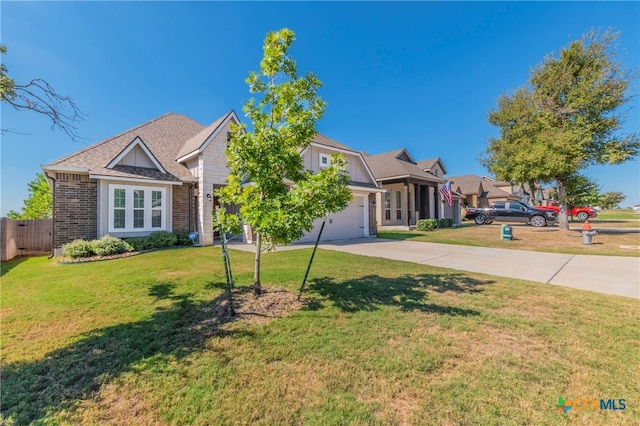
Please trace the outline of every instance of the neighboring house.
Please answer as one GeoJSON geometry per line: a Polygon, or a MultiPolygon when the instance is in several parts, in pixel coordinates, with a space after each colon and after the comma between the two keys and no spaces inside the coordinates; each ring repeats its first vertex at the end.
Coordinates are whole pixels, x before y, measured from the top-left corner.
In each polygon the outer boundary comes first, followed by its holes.
{"type": "Polygon", "coordinates": [[[122,238],[148,235],[155,231],[198,231],[200,245],[213,244],[212,217],[214,188],[225,183],[228,173],[225,150],[231,123],[240,123],[235,113],[231,111],[206,127],[182,115],[169,113],[53,162],[42,166],[53,190],[53,247],[59,251],[62,245],[75,239],[94,239],[108,234],[122,238]]]}
{"type": "Polygon", "coordinates": [[[500,189],[511,194],[519,197],[519,201],[527,204],[534,205],[546,204],[549,199],[548,191],[544,188],[534,188],[533,195],[529,184],[516,185],[503,181],[498,181],[486,176],[483,176],[483,180],[487,180],[500,189]]]}
{"type": "Polygon", "coordinates": [[[445,215],[438,189],[440,184],[444,182],[442,176],[446,171],[440,159],[428,160],[419,163],[415,162],[406,149],[400,149],[375,155],[368,155],[364,158],[372,171],[376,180],[384,192],[378,195],[376,200],[377,210],[377,222],[379,228],[396,228],[407,229],[415,225],[419,219],[450,217],[455,220],[452,211],[450,216],[445,215]]]}
{"type": "MultiPolygon", "coordinates": [[[[374,177],[373,173],[364,159],[362,153],[318,133],[312,140],[308,148],[301,153],[305,169],[318,173],[320,169],[329,165],[331,154],[340,153],[347,161],[346,172],[350,179],[349,187],[353,195],[353,202],[341,212],[328,215],[321,238],[323,240],[329,240],[353,238],[375,236],[377,232],[375,212],[376,195],[382,192],[374,177]]],[[[315,220],[314,230],[306,234],[300,241],[305,242],[316,241],[322,218],[315,220]]]]}
{"type": "MultiPolygon", "coordinates": [[[[232,123],[239,124],[238,116],[230,111],[206,127],[182,115],[169,113],[53,162],[42,166],[53,190],[53,246],[58,253],[63,244],[76,239],[90,240],[108,235],[124,238],[148,235],[156,231],[197,231],[199,245],[211,245],[214,241],[212,212],[219,203],[214,191],[224,185],[229,173],[225,151],[232,123]]],[[[345,155],[354,201],[343,211],[330,216],[323,232],[323,240],[368,236],[377,234],[373,206],[376,191],[381,191],[360,153],[318,134],[308,149],[301,153],[306,167],[317,172],[334,152],[345,155]]],[[[304,237],[303,241],[314,240],[317,229],[304,237]]]]}
{"type": "MultiPolygon", "coordinates": [[[[495,181],[485,177],[480,177],[476,175],[464,175],[458,176],[450,177],[452,191],[454,191],[464,197],[463,202],[464,206],[469,206],[481,208],[489,207],[491,203],[499,201],[520,201],[520,196],[512,194],[495,185],[495,181]]],[[[503,183],[510,186],[512,184],[503,183]]]]}

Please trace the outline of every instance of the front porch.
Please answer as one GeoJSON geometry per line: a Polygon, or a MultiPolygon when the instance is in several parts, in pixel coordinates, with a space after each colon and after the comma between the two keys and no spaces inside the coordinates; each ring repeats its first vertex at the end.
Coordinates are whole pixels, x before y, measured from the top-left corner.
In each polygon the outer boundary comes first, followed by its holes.
{"type": "Polygon", "coordinates": [[[438,183],[411,178],[392,180],[380,183],[385,192],[378,195],[380,208],[378,212],[377,222],[379,230],[412,230],[420,219],[439,219],[441,215],[438,206],[438,183]]]}

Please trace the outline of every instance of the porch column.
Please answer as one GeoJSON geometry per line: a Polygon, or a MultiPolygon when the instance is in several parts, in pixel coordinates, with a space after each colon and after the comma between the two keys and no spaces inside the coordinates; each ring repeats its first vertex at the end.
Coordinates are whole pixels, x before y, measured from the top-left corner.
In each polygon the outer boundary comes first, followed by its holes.
{"type": "Polygon", "coordinates": [[[414,208],[415,211],[417,211],[416,222],[417,225],[418,220],[422,219],[421,214],[421,199],[420,194],[421,190],[421,186],[420,184],[416,184],[414,188],[416,200],[416,204],[414,208]]]}
{"type": "Polygon", "coordinates": [[[405,223],[408,228],[410,225],[410,211],[409,190],[409,183],[407,178],[404,183],[404,189],[406,204],[406,209],[407,215],[406,213],[405,223]]]}

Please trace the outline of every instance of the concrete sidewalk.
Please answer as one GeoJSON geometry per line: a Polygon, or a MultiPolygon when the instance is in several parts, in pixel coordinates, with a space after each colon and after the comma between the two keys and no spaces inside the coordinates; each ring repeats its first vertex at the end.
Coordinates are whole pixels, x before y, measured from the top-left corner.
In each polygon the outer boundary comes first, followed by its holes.
{"type": "MultiPolygon", "coordinates": [[[[385,258],[466,271],[527,280],[608,294],[640,299],[640,257],[576,255],[454,245],[382,239],[378,238],[355,239],[323,242],[318,246],[322,249],[340,251],[365,256],[385,258]]],[[[308,244],[297,244],[291,246],[279,248],[278,251],[314,247],[308,244]]],[[[233,245],[234,249],[254,251],[254,245],[233,245]]]]}

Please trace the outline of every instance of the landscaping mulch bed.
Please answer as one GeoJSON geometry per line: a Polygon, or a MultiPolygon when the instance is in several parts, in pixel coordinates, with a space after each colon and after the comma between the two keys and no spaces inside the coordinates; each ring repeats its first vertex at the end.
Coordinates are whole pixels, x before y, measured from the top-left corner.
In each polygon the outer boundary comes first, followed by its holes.
{"type": "Polygon", "coordinates": [[[234,309],[236,315],[234,319],[260,323],[267,322],[276,318],[284,318],[301,309],[304,305],[304,301],[299,301],[296,294],[279,288],[266,286],[263,285],[261,294],[257,297],[253,292],[253,287],[234,288],[232,293],[234,309]]]}
{"type": "Polygon", "coordinates": [[[92,262],[122,258],[134,256],[139,254],[143,252],[134,251],[136,252],[130,252],[119,254],[107,256],[96,256],[76,258],[62,257],[56,257],[56,263],[61,264],[74,264],[92,262]]]}

